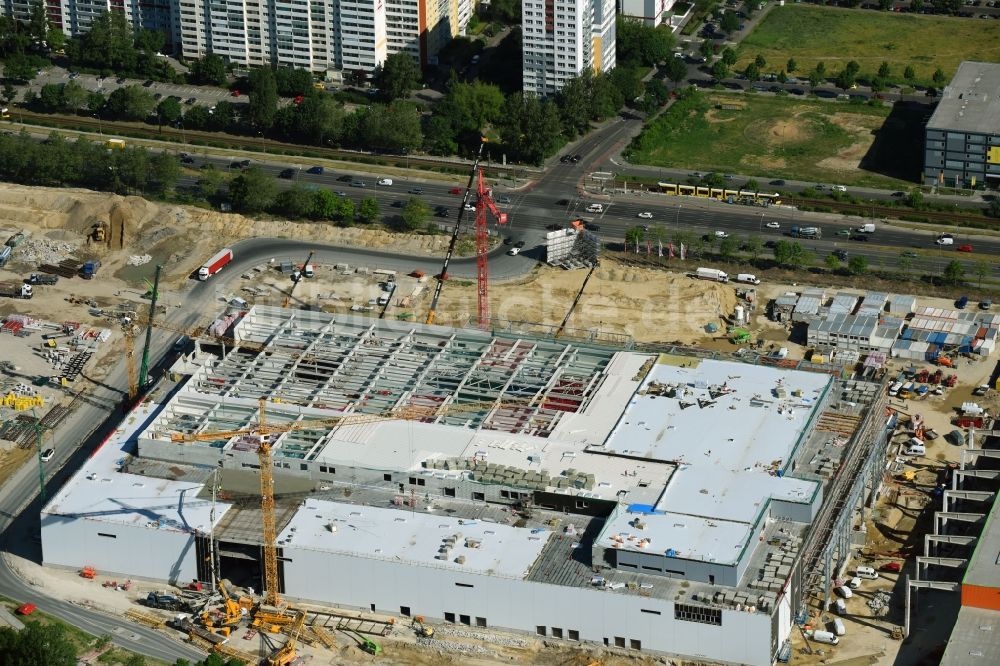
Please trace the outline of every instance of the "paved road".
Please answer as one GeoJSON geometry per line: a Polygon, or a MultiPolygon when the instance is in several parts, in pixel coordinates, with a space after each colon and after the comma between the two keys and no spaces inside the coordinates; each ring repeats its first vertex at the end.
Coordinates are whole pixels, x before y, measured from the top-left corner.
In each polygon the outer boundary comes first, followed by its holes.
{"type": "MultiPolygon", "coordinates": [[[[638,129],[640,121],[626,120],[609,124],[594,134],[578,163],[554,163],[539,180],[528,188],[512,189],[502,182],[494,187],[494,196],[509,214],[509,228],[501,232],[513,242],[524,241],[527,247],[519,257],[508,257],[502,248],[491,254],[490,273],[497,278],[512,277],[528,270],[533,261],[544,259],[543,245],[546,226],[583,217],[597,225],[599,234],[608,241],[621,241],[629,227],[643,224],[664,227],[668,235],[680,230],[695,235],[713,234],[720,229],[744,239],[755,234],[765,241],[780,239],[795,224],[822,227],[824,239],[803,243],[821,256],[840,249],[867,257],[873,266],[896,267],[901,252],[914,252],[917,256],[909,261],[913,270],[926,273],[939,273],[951,259],[960,259],[971,275],[973,261],[984,256],[1000,255],[1000,239],[959,231],[950,249],[942,249],[933,244],[935,234],[884,224],[865,242],[853,241],[841,235],[860,222],[857,218],[809,214],[782,207],[763,208],[732,205],[709,200],[642,193],[616,194],[612,198],[584,195],[577,185],[583,180],[593,183],[592,173],[608,169],[608,161],[638,129]],[[587,203],[600,202],[606,207],[603,215],[586,214],[587,203]],[[971,243],[976,253],[969,255],[952,249],[971,243]],[[777,231],[766,228],[765,223],[777,221],[781,226],[777,231]],[[652,212],[652,220],[638,219],[639,212],[652,212]]],[[[294,178],[277,180],[283,186],[324,187],[350,198],[357,204],[365,197],[375,197],[384,216],[392,217],[411,196],[421,197],[433,210],[439,207],[449,208],[450,217],[433,219],[449,230],[460,209],[462,189],[452,185],[394,178],[392,186],[377,186],[377,178],[330,170],[318,175],[294,167],[294,178]],[[352,181],[364,181],[365,187],[351,187],[352,181]],[[419,187],[420,194],[410,192],[419,187]]],[[[409,271],[415,268],[437,274],[440,261],[421,263],[395,258],[392,269],[409,271]]],[[[460,259],[451,273],[457,277],[474,277],[474,262],[460,259]]],[[[232,160],[195,155],[193,168],[207,162],[228,170],[232,160]]],[[[263,162],[256,165],[275,176],[292,167],[280,162],[263,162]]],[[[390,261],[388,254],[372,252],[372,261],[390,261]]],[[[198,177],[193,171],[181,184],[193,185],[198,177]]],[[[466,217],[462,224],[472,224],[471,217],[466,217]]],[[[337,261],[348,261],[334,252],[337,261]]],[[[442,238],[442,251],[448,239],[442,238]]]]}

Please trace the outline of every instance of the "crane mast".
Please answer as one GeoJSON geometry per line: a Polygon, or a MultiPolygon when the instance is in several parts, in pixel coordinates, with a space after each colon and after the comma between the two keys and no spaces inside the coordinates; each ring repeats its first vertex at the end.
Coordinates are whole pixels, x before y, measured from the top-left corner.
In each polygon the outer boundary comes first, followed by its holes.
{"type": "Polygon", "coordinates": [[[478,322],[479,329],[488,329],[490,317],[488,294],[488,254],[489,250],[488,235],[488,213],[492,214],[499,226],[507,223],[507,214],[499,210],[492,198],[492,190],[486,186],[482,169],[478,168],[478,175],[476,213],[477,282],[478,322]]]}

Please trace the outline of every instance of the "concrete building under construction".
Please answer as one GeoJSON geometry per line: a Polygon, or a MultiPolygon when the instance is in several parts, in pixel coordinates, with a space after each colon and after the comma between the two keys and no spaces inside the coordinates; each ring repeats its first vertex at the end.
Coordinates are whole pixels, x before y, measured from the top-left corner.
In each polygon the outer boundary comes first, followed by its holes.
{"type": "Polygon", "coordinates": [[[842,378],[828,368],[759,358],[752,363],[669,349],[647,351],[519,334],[515,329],[492,333],[257,306],[235,321],[228,345],[206,344],[178,360],[170,374],[42,510],[44,563],[182,583],[209,579],[213,551],[223,576],[261,590],[261,527],[255,438],[247,434],[259,420],[262,400],[268,425],[299,423],[274,438],[280,591],[284,597],[475,626],[503,628],[554,638],[728,662],[771,664],[811,597],[828,598],[832,579],[842,571],[867,507],[878,493],[892,416],[887,417],[881,384],[842,378]]]}

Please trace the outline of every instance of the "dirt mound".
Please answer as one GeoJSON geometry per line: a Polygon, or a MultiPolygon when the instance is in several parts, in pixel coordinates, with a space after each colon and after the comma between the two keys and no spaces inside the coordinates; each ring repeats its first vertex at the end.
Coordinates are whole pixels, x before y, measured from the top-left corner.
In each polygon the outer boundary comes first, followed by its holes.
{"type": "Polygon", "coordinates": [[[808,120],[798,117],[789,117],[791,118],[778,120],[764,119],[750,123],[744,131],[744,135],[769,146],[782,146],[805,142],[813,136],[808,120]]]}

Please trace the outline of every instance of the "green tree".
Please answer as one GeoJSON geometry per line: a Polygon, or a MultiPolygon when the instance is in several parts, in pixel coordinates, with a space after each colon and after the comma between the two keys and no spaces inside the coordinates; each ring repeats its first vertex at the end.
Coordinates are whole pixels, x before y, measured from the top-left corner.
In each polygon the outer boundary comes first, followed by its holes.
{"type": "Polygon", "coordinates": [[[129,146],[123,151],[117,151],[114,156],[113,166],[112,170],[118,181],[119,186],[115,187],[116,191],[123,191],[127,194],[145,192],[151,175],[150,168],[149,152],[144,148],[129,146]]]}
{"type": "Polygon", "coordinates": [[[123,666],[146,666],[146,660],[144,656],[139,654],[133,653],[123,662],[123,666]]]}
{"type": "Polygon", "coordinates": [[[192,83],[204,85],[225,86],[228,77],[225,62],[222,57],[216,54],[212,53],[199,60],[195,60],[191,62],[189,70],[189,77],[192,83]]]}
{"type": "Polygon", "coordinates": [[[314,209],[315,201],[311,191],[300,185],[296,185],[293,187],[279,192],[275,198],[273,208],[288,217],[293,219],[306,217],[311,215],[314,209]]]}
{"type": "Polygon", "coordinates": [[[914,69],[911,65],[907,65],[904,70],[903,75],[904,79],[911,84],[915,78],[916,74],[914,69]]]}
{"type": "Polygon", "coordinates": [[[936,87],[940,87],[944,85],[946,81],[945,73],[939,68],[935,70],[932,76],[932,80],[936,87]]]}
{"type": "Polygon", "coordinates": [[[786,69],[788,73],[791,73],[797,70],[797,61],[793,58],[789,58],[786,65],[786,69]]]}
{"type": "Polygon", "coordinates": [[[381,89],[380,96],[388,102],[407,97],[412,90],[418,87],[420,72],[417,64],[409,53],[402,51],[387,57],[380,69],[376,74],[376,79],[381,89]]]}
{"type": "Polygon", "coordinates": [[[788,81],[788,77],[785,71],[783,70],[778,73],[777,78],[778,82],[782,84],[786,83],[788,81]]]}
{"type": "Polygon", "coordinates": [[[651,99],[655,106],[660,106],[666,103],[669,97],[669,92],[666,86],[659,79],[653,78],[646,82],[645,89],[646,96],[651,99]]]}
{"type": "Polygon", "coordinates": [[[747,180],[743,187],[743,189],[755,192],[759,192],[760,188],[759,184],[757,180],[752,178],[747,180]]]}
{"type": "Polygon", "coordinates": [[[157,106],[157,112],[160,119],[168,124],[172,124],[182,117],[182,108],[179,101],[174,97],[166,97],[157,106]]]}
{"type": "Polygon", "coordinates": [[[61,52],[64,50],[66,43],[66,38],[65,34],[61,29],[55,28],[50,28],[47,33],[46,40],[49,50],[53,52],[61,52]]]}
{"type": "Polygon", "coordinates": [[[32,4],[29,11],[28,32],[34,44],[40,48],[45,40],[49,30],[49,25],[45,8],[42,2],[39,0],[32,4]]]}
{"type": "Polygon", "coordinates": [[[886,81],[881,77],[876,76],[872,79],[870,83],[870,87],[872,91],[877,93],[885,90],[886,86],[886,81]]]}
{"type": "Polygon", "coordinates": [[[273,125],[277,111],[278,97],[274,73],[269,67],[258,67],[251,70],[249,80],[249,103],[247,113],[247,119],[253,128],[261,132],[267,132],[273,125]]]}
{"type": "Polygon", "coordinates": [[[712,69],[712,76],[717,80],[722,80],[728,77],[729,73],[729,67],[721,60],[714,63],[712,69]]]}
{"type": "Polygon", "coordinates": [[[664,69],[667,78],[674,83],[675,88],[684,80],[687,75],[687,66],[682,59],[672,57],[667,59],[664,69]]]}
{"type": "Polygon", "coordinates": [[[824,82],[824,77],[818,70],[814,70],[809,73],[808,78],[811,88],[815,88],[819,86],[824,82]]]}
{"type": "Polygon", "coordinates": [[[920,190],[915,189],[908,193],[905,200],[907,205],[915,209],[919,209],[923,207],[924,196],[920,190]]]}
{"type": "Polygon", "coordinates": [[[43,625],[31,620],[20,632],[8,627],[0,627],[0,663],[22,666],[75,666],[77,658],[77,651],[62,625],[57,624],[43,625]]]}
{"type": "Polygon", "coordinates": [[[910,7],[913,12],[920,12],[923,8],[924,4],[923,0],[911,0],[910,7]]]}
{"type": "Polygon", "coordinates": [[[954,286],[960,284],[963,280],[965,273],[965,269],[959,261],[955,260],[951,260],[945,267],[943,271],[943,279],[946,284],[954,286]]]}
{"type": "Polygon", "coordinates": [[[973,272],[977,279],[978,286],[981,290],[983,282],[990,274],[992,268],[990,262],[983,260],[977,260],[973,266],[973,272]]]}
{"type": "Polygon", "coordinates": [[[821,76],[825,76],[826,71],[825,64],[821,61],[815,65],[814,71],[821,75],[821,76]]]}
{"type": "Polygon", "coordinates": [[[725,47],[720,55],[722,62],[731,67],[737,62],[737,55],[735,50],[730,47],[725,47]]]}
{"type": "Polygon", "coordinates": [[[619,66],[639,66],[652,67],[668,59],[675,44],[675,39],[670,30],[663,26],[655,28],[644,25],[641,21],[618,14],[616,21],[616,58],[619,66]]]}
{"type": "Polygon", "coordinates": [[[401,219],[406,229],[413,230],[420,228],[425,224],[429,214],[429,210],[427,204],[421,199],[412,196],[405,204],[401,212],[401,219]]]}
{"type": "Polygon", "coordinates": [[[795,267],[799,267],[805,264],[807,259],[806,252],[798,242],[783,240],[776,241],[773,251],[775,260],[778,264],[795,267]]]}
{"type": "Polygon", "coordinates": [[[88,92],[79,84],[74,80],[70,80],[64,87],[62,93],[64,109],[74,114],[87,107],[88,101],[88,92]]]}
{"type": "Polygon", "coordinates": [[[233,208],[238,211],[252,214],[261,212],[268,209],[274,204],[277,187],[273,177],[267,174],[255,165],[232,180],[229,190],[233,208]]]}
{"type": "Polygon", "coordinates": [[[626,248],[635,248],[644,240],[645,232],[643,228],[639,226],[634,226],[626,229],[625,234],[626,248]]]}
{"type": "Polygon", "coordinates": [[[320,219],[331,220],[336,217],[338,209],[337,197],[329,190],[320,188],[312,191],[313,201],[309,216],[314,219],[320,219]]]}
{"type": "Polygon", "coordinates": [[[759,68],[756,63],[752,62],[746,66],[745,75],[748,80],[752,82],[758,81],[760,78],[760,72],[759,68]]]}
{"type": "Polygon", "coordinates": [[[63,92],[65,87],[64,84],[46,84],[39,90],[38,103],[43,111],[53,113],[63,110],[64,104],[64,99],[63,92]]]}
{"type": "Polygon", "coordinates": [[[830,254],[824,258],[824,262],[827,268],[831,271],[836,271],[840,268],[841,264],[840,260],[836,255],[830,254]]]}
{"type": "Polygon", "coordinates": [[[156,102],[152,94],[140,86],[130,85],[115,90],[109,95],[106,108],[113,116],[133,120],[144,120],[153,112],[156,102]]]}
{"type": "Polygon", "coordinates": [[[766,60],[761,54],[757,54],[754,61],[758,68],[763,69],[766,65],[766,60]]]}
{"type": "Polygon", "coordinates": [[[731,35],[739,30],[740,22],[738,17],[734,11],[727,11],[722,17],[720,24],[720,29],[728,35],[731,35]]]}
{"type": "Polygon", "coordinates": [[[180,177],[180,165],[176,157],[165,152],[160,152],[153,155],[150,159],[150,175],[157,191],[161,193],[173,190],[180,177]]]}
{"type": "Polygon", "coordinates": [[[880,9],[884,11],[890,11],[894,3],[894,0],[878,0],[878,4],[880,9]]]}
{"type": "Polygon", "coordinates": [[[852,60],[847,63],[845,67],[845,71],[848,71],[852,76],[856,77],[860,70],[860,64],[856,61],[852,60]]]}
{"type": "Polygon", "coordinates": [[[862,255],[853,255],[848,262],[848,267],[851,273],[855,275],[860,275],[865,274],[868,270],[868,259],[862,255]]]}
{"type": "Polygon", "coordinates": [[[10,56],[5,60],[3,70],[4,77],[6,81],[11,83],[26,84],[36,77],[36,68],[28,58],[21,54],[15,54],[10,56]]]}
{"type": "Polygon", "coordinates": [[[734,256],[739,246],[739,242],[735,237],[729,236],[729,237],[722,239],[719,245],[719,253],[721,257],[727,260],[734,256]]]}
{"type": "Polygon", "coordinates": [[[312,145],[320,146],[339,143],[344,129],[345,114],[342,106],[335,101],[330,95],[309,95],[297,109],[302,137],[312,145]]]}
{"type": "Polygon", "coordinates": [[[699,48],[699,53],[707,59],[713,55],[714,49],[714,44],[712,41],[705,39],[701,44],[699,48]]]}
{"type": "Polygon", "coordinates": [[[0,95],[6,105],[10,105],[17,99],[18,91],[9,83],[4,83],[2,91],[0,95]]]}
{"type": "Polygon", "coordinates": [[[838,87],[845,91],[855,86],[855,75],[847,69],[845,69],[838,73],[835,81],[837,86],[838,87]]]}
{"type": "Polygon", "coordinates": [[[311,73],[305,69],[290,67],[278,67],[275,71],[275,78],[277,90],[280,96],[294,97],[300,95],[306,95],[312,92],[314,79],[311,73]]]}
{"type": "Polygon", "coordinates": [[[763,249],[763,242],[761,238],[755,235],[749,237],[744,245],[744,250],[750,255],[752,263],[756,263],[763,249]]]}
{"type": "Polygon", "coordinates": [[[995,218],[1000,218],[1000,197],[994,195],[987,207],[986,211],[986,215],[995,218]]]}
{"type": "Polygon", "coordinates": [[[379,216],[379,208],[378,201],[372,197],[366,197],[361,200],[358,211],[359,216],[362,221],[369,223],[377,220],[379,216]]]}
{"type": "Polygon", "coordinates": [[[880,66],[878,70],[878,77],[885,79],[889,79],[891,75],[891,67],[887,61],[883,61],[880,66]]]}
{"type": "Polygon", "coordinates": [[[86,110],[90,113],[96,114],[102,110],[105,106],[107,101],[105,97],[101,92],[92,91],[87,94],[86,110]]]}
{"type": "Polygon", "coordinates": [[[355,206],[353,200],[345,197],[338,197],[338,206],[337,217],[340,222],[341,226],[352,226],[355,218],[355,206]]]}
{"type": "Polygon", "coordinates": [[[202,198],[208,199],[212,199],[219,195],[222,186],[225,181],[225,175],[209,162],[201,172],[196,185],[197,191],[202,198]]]}

